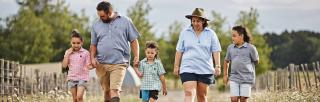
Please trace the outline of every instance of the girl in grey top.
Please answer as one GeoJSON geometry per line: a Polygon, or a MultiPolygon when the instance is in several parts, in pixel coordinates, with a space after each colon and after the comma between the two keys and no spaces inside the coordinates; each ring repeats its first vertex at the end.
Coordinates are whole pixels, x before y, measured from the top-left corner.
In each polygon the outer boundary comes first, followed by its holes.
{"type": "Polygon", "coordinates": [[[249,36],[247,31],[244,27],[240,26],[236,26],[232,28],[232,38],[233,44],[230,44],[228,47],[224,63],[224,72],[223,81],[226,86],[228,82],[228,72],[230,61],[231,63],[231,68],[229,80],[230,80],[230,87],[231,101],[233,102],[238,102],[239,98],[241,102],[246,102],[246,100],[250,97],[252,84],[254,84],[255,78],[255,64],[257,64],[259,60],[259,58],[257,50],[255,46],[250,43],[250,36],[249,36]]]}

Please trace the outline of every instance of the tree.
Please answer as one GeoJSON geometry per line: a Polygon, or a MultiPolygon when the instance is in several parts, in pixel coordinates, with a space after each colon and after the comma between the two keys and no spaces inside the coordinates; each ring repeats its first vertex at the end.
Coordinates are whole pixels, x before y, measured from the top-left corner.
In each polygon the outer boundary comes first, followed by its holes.
{"type": "Polygon", "coordinates": [[[289,31],[285,31],[280,34],[270,33],[266,33],[264,36],[267,42],[272,48],[273,50],[271,54],[270,58],[273,62],[275,67],[280,68],[287,67],[290,63],[299,64],[309,63],[320,60],[320,44],[319,46],[320,40],[320,34],[309,31],[295,31],[287,32],[289,31]]]}
{"type": "Polygon", "coordinates": [[[138,0],[135,5],[131,6],[128,10],[128,15],[132,20],[133,23],[136,27],[140,34],[141,34],[139,38],[140,52],[140,58],[144,58],[145,56],[144,52],[145,46],[146,41],[152,40],[156,40],[155,35],[154,37],[154,32],[151,31],[152,27],[153,27],[150,23],[146,17],[149,13],[149,12],[152,8],[150,6],[148,2],[148,0],[138,0]]]}
{"type": "Polygon", "coordinates": [[[47,24],[40,18],[37,17],[31,10],[27,9],[24,9],[19,11],[19,15],[17,15],[12,19],[8,25],[8,26],[10,30],[10,36],[9,34],[6,41],[8,45],[5,49],[10,49],[10,52],[6,52],[7,56],[11,56],[9,57],[5,57],[11,60],[18,60],[24,63],[41,62],[41,61],[48,62],[52,55],[53,50],[52,49],[52,39],[49,39],[53,36],[51,34],[52,32],[51,27],[47,24]]]}
{"type": "Polygon", "coordinates": [[[11,60],[19,61],[22,63],[36,63],[54,61],[61,61],[63,57],[65,50],[70,47],[70,33],[72,29],[77,28],[80,32],[84,32],[85,45],[88,45],[89,41],[88,27],[86,26],[88,19],[83,12],[81,16],[80,16],[68,10],[68,8],[63,0],[60,0],[53,2],[49,0],[17,0],[17,2],[20,6],[18,13],[12,16],[7,17],[6,23],[5,34],[0,39],[6,39],[0,44],[5,46],[0,48],[4,52],[0,57],[5,58],[11,60]]]}
{"type": "Polygon", "coordinates": [[[158,40],[161,53],[160,51],[160,53],[161,59],[164,64],[164,68],[165,67],[167,72],[170,72],[167,74],[171,77],[173,77],[173,69],[175,56],[176,50],[176,45],[179,38],[179,35],[182,30],[182,23],[177,21],[174,21],[169,27],[168,35],[162,35],[162,37],[158,40]]]}
{"type": "Polygon", "coordinates": [[[259,55],[259,59],[260,63],[257,65],[256,70],[257,74],[260,74],[266,71],[272,67],[272,65],[269,58],[270,54],[272,50],[271,49],[266,43],[266,42],[261,33],[258,32],[257,27],[259,23],[258,20],[259,15],[256,9],[251,8],[250,11],[241,11],[239,15],[239,19],[236,21],[236,25],[241,25],[247,28],[251,33],[253,38],[252,42],[256,47],[258,51],[259,55]]]}

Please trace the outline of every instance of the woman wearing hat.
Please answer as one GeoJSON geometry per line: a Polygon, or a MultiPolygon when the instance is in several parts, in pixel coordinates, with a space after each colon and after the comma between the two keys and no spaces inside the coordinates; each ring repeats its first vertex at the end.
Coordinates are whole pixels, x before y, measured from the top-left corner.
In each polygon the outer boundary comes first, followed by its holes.
{"type": "Polygon", "coordinates": [[[220,76],[220,54],[221,48],[220,43],[216,34],[213,30],[207,27],[209,20],[205,16],[203,8],[196,8],[191,15],[186,15],[186,19],[187,18],[191,20],[191,26],[188,27],[180,33],[176,48],[175,60],[174,67],[174,74],[178,76],[179,75],[181,79],[184,89],[185,95],[184,102],[193,102],[196,95],[198,102],[207,102],[207,94],[208,86],[214,83],[214,79],[213,75],[220,76]]]}

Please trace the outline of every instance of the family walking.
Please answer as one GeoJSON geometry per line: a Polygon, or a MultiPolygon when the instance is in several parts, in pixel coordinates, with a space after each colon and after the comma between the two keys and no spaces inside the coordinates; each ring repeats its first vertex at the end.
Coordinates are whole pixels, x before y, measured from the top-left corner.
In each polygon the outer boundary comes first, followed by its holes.
{"type": "MultiPolygon", "coordinates": [[[[139,54],[139,44],[138,39],[140,35],[130,18],[114,11],[112,5],[106,1],[102,1],[96,6],[97,13],[100,19],[93,23],[91,33],[91,40],[90,51],[82,48],[83,40],[79,32],[75,30],[71,32],[71,48],[66,50],[62,64],[69,68],[68,75],[68,86],[72,94],[73,102],[83,102],[83,94],[86,89],[89,78],[89,70],[95,68],[101,86],[104,94],[104,102],[120,102],[120,93],[126,70],[130,63],[130,58],[133,59],[132,65],[136,73],[141,79],[140,96],[142,102],[155,102],[158,100],[160,91],[164,95],[171,94],[167,92],[165,76],[165,70],[159,56],[160,49],[155,41],[147,41],[145,46],[144,53],[146,57],[140,61],[139,54]]],[[[173,74],[180,78],[183,86],[184,94],[184,102],[194,102],[196,97],[197,102],[207,102],[207,94],[210,85],[215,83],[215,77],[221,75],[220,53],[222,49],[217,35],[214,30],[207,27],[209,19],[205,15],[204,9],[200,8],[196,8],[191,14],[185,16],[187,20],[190,20],[191,25],[181,31],[178,41],[176,45],[176,49],[173,74]]],[[[244,26],[235,26],[231,30],[232,34],[231,38],[232,42],[226,50],[226,54],[223,65],[223,81],[225,85],[230,85],[230,98],[232,102],[246,102],[251,94],[251,88],[255,80],[255,65],[260,61],[256,47],[250,43],[250,35],[244,26]]]]}

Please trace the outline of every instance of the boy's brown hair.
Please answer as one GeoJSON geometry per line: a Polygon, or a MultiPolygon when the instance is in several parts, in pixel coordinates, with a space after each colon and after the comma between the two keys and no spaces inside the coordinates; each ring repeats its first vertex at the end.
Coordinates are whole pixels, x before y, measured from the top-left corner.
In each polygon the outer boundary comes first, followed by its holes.
{"type": "Polygon", "coordinates": [[[154,49],[156,49],[157,54],[155,56],[156,59],[160,58],[159,57],[159,51],[157,42],[153,41],[148,41],[147,40],[145,49],[149,48],[154,49]]]}

